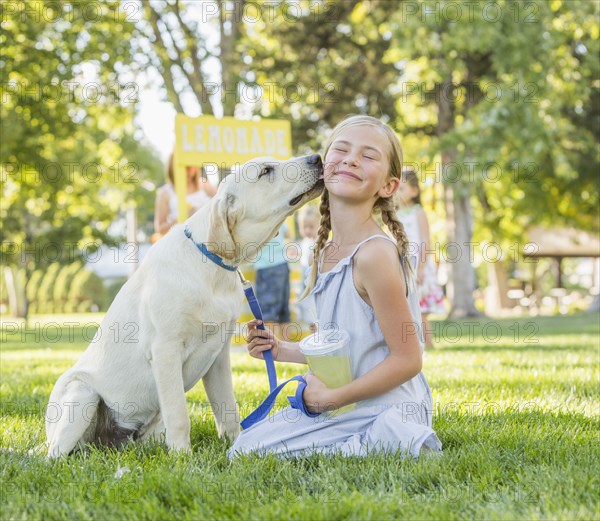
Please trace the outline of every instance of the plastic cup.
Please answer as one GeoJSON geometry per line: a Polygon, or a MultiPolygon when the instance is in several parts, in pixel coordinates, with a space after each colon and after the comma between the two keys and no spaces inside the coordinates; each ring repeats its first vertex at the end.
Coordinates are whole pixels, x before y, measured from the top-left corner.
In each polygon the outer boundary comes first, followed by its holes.
{"type": "MultiPolygon", "coordinates": [[[[338,329],[319,331],[303,339],[300,343],[299,348],[307,360],[311,372],[329,388],[337,388],[353,381],[349,348],[350,337],[346,331],[338,329]]],[[[354,403],[334,411],[334,415],[351,410],[355,407],[354,403]]]]}

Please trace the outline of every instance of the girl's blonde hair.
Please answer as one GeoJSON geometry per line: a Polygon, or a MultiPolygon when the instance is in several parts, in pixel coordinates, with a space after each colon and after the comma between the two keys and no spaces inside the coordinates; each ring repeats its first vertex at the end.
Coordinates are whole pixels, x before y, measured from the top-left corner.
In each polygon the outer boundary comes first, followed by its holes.
{"type": "MultiPolygon", "coordinates": [[[[388,176],[401,179],[403,154],[400,142],[394,131],[386,124],[375,118],[364,115],[353,115],[342,120],[332,131],[325,143],[322,155],[325,158],[331,145],[343,131],[349,128],[359,126],[371,126],[381,131],[387,138],[390,145],[389,168],[388,176]]],[[[321,219],[316,242],[313,252],[313,262],[307,286],[301,297],[306,297],[314,287],[318,274],[320,257],[330,235],[331,227],[329,200],[329,194],[325,188],[321,200],[320,208],[321,219]]],[[[408,251],[408,240],[403,226],[396,216],[393,197],[385,198],[380,197],[374,204],[373,213],[380,212],[382,220],[397,241],[397,247],[400,255],[405,256],[408,251]]],[[[405,263],[408,268],[410,263],[405,263]]]]}

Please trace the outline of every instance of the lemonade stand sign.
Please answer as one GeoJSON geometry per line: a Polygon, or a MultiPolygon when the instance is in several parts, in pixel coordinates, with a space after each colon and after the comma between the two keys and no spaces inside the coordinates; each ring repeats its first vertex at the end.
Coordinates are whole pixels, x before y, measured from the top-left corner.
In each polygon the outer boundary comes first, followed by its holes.
{"type": "Polygon", "coordinates": [[[175,123],[174,179],[178,202],[178,218],[180,222],[188,218],[188,206],[186,202],[186,166],[201,165],[208,163],[216,164],[221,168],[230,168],[260,156],[269,156],[279,159],[288,159],[291,155],[291,126],[289,121],[265,119],[261,120],[238,120],[232,117],[225,117],[218,119],[212,116],[204,116],[193,118],[177,113],[175,123]]]}

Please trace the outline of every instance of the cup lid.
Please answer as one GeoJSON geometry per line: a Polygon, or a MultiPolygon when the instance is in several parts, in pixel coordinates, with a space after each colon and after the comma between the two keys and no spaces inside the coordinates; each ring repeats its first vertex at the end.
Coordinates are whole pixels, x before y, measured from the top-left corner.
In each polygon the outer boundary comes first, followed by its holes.
{"type": "Polygon", "coordinates": [[[339,329],[332,329],[319,331],[301,340],[299,346],[300,350],[303,354],[308,356],[328,354],[346,346],[350,338],[348,333],[345,330],[339,329]]]}

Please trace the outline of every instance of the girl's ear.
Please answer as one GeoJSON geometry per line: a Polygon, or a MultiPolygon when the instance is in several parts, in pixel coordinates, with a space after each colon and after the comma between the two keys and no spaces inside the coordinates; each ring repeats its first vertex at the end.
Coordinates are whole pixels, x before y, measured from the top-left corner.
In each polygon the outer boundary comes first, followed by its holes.
{"type": "Polygon", "coordinates": [[[390,177],[386,182],[380,189],[378,192],[378,195],[383,198],[387,198],[391,197],[395,193],[396,193],[399,188],[400,184],[400,179],[394,177],[390,177]]]}

